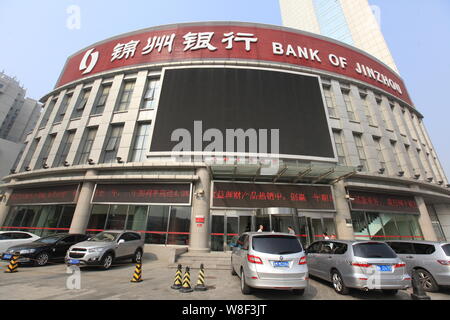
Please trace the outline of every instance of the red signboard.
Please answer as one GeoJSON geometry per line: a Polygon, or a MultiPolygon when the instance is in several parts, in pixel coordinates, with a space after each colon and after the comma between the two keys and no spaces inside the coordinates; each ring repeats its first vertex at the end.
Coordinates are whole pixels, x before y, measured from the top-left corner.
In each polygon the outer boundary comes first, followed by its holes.
{"type": "Polygon", "coordinates": [[[132,184],[97,184],[92,201],[94,203],[119,203],[164,204],[190,204],[190,196],[191,184],[132,184]]]}
{"type": "Polygon", "coordinates": [[[277,207],[316,210],[335,210],[332,191],[330,186],[296,185],[253,183],[214,182],[213,193],[212,206],[218,208],[266,208],[277,207]]]}
{"type": "Polygon", "coordinates": [[[351,199],[350,201],[352,210],[373,211],[395,212],[410,213],[419,213],[418,207],[414,197],[410,196],[395,195],[383,194],[371,193],[355,191],[350,190],[349,193],[351,199]]]}
{"type": "Polygon", "coordinates": [[[368,83],[392,94],[412,105],[411,100],[402,80],[396,73],[374,58],[346,45],[290,29],[277,27],[271,28],[265,25],[232,23],[228,24],[211,23],[209,24],[181,24],[174,26],[152,28],[98,43],[70,57],[57,83],[58,87],[85,77],[120,68],[148,64],[186,61],[225,60],[244,60],[274,62],[316,69],[334,73],[368,83]]]}
{"type": "Polygon", "coordinates": [[[8,200],[7,205],[10,206],[14,205],[37,204],[55,204],[72,203],[76,202],[76,198],[78,190],[78,185],[67,185],[63,186],[45,187],[36,188],[18,189],[14,190],[8,200]]]}

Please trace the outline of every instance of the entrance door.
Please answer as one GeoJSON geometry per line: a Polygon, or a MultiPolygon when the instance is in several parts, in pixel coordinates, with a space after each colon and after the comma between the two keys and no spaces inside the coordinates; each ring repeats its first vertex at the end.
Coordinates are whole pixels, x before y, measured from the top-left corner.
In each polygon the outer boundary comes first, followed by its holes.
{"type": "Polygon", "coordinates": [[[235,242],[240,235],[245,232],[255,231],[254,213],[250,211],[244,211],[240,212],[234,211],[225,211],[217,210],[212,213],[211,226],[211,251],[230,251],[229,243],[235,242]]]}
{"type": "Polygon", "coordinates": [[[314,241],[322,239],[323,233],[322,221],[321,219],[313,218],[308,218],[309,222],[308,224],[309,226],[309,237],[310,243],[314,242],[314,241]]]}

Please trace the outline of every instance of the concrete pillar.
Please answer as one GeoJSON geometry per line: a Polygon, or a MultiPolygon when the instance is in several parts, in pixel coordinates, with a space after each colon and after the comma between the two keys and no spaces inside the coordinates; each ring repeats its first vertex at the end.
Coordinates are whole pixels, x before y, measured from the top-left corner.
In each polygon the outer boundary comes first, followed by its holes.
{"type": "Polygon", "coordinates": [[[447,241],[450,241],[450,205],[446,204],[441,204],[443,205],[434,205],[434,208],[438,217],[438,218],[447,241]]]}
{"type": "Polygon", "coordinates": [[[333,186],[335,203],[337,212],[335,217],[336,225],[337,238],[341,240],[354,240],[354,235],[353,228],[349,223],[348,225],[346,220],[351,219],[351,214],[348,202],[349,201],[345,198],[346,194],[345,186],[343,181],[339,181],[333,186]]]}
{"type": "Polygon", "coordinates": [[[196,172],[200,179],[194,184],[191,217],[189,251],[206,252],[210,251],[210,234],[209,230],[210,206],[210,199],[211,179],[209,172],[206,168],[199,168],[196,172]],[[196,217],[200,217],[204,218],[204,223],[196,223],[196,217]],[[203,194],[198,193],[203,190],[203,194]]]}
{"type": "Polygon", "coordinates": [[[418,206],[420,213],[419,220],[419,224],[423,234],[424,240],[429,241],[437,241],[437,237],[434,231],[434,229],[424,200],[423,197],[419,196],[415,196],[415,200],[418,206]]]}
{"type": "MultiPolygon", "coordinates": [[[[94,182],[86,181],[82,185],[75,210],[72,220],[69,233],[76,233],[85,234],[86,230],[89,220],[91,212],[91,206],[90,202],[94,191],[95,184],[94,182]]],[[[94,170],[87,170],[85,177],[94,176],[98,173],[94,170]]]]}
{"type": "Polygon", "coordinates": [[[9,197],[12,193],[13,189],[9,188],[7,189],[6,189],[3,197],[0,203],[0,228],[2,225],[3,227],[6,220],[10,207],[11,206],[7,206],[7,201],[9,197]]]}

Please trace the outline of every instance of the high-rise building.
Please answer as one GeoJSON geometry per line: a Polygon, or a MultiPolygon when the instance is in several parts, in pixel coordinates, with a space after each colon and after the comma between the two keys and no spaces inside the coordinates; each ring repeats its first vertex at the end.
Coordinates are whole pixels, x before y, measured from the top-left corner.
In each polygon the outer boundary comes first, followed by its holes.
{"type": "Polygon", "coordinates": [[[36,100],[30,99],[25,97],[26,91],[15,78],[10,77],[2,72],[0,75],[0,176],[2,177],[8,174],[25,145],[24,144],[26,136],[35,126],[39,118],[41,110],[41,106],[36,100]]]}
{"type": "Polygon", "coordinates": [[[358,48],[372,55],[380,60],[398,73],[398,70],[391,53],[382,33],[373,9],[367,0],[280,0],[282,20],[284,26],[319,34],[338,40],[358,48]]]}

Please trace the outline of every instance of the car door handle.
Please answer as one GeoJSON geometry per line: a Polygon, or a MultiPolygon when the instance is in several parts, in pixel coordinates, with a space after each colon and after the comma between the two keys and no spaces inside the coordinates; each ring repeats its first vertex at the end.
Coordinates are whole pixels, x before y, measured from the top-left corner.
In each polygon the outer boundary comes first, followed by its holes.
{"type": "Polygon", "coordinates": [[[413,256],[406,256],[406,258],[411,259],[413,259],[413,256]]]}
{"type": "Polygon", "coordinates": [[[332,259],[332,256],[328,256],[329,259],[332,259]]]}

